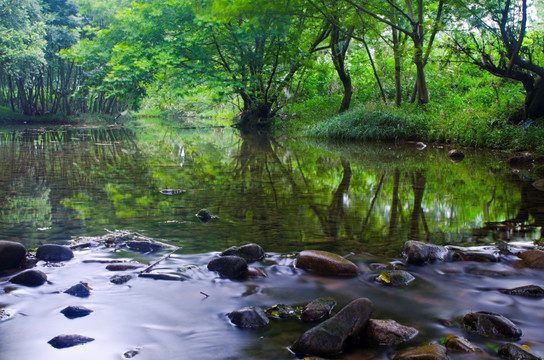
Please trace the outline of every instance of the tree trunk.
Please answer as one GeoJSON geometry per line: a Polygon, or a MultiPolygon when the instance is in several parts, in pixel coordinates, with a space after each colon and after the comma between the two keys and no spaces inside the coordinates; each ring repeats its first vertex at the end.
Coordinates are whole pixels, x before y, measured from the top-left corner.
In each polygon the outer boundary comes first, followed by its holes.
{"type": "Polygon", "coordinates": [[[536,84],[534,90],[530,92],[527,92],[525,103],[525,110],[527,118],[536,119],[544,117],[544,80],[540,79],[536,84]]]}
{"type": "Polygon", "coordinates": [[[341,113],[349,109],[353,91],[352,90],[352,82],[349,73],[345,67],[345,57],[351,38],[351,34],[354,29],[353,27],[349,29],[343,44],[341,44],[340,35],[340,30],[338,26],[334,25],[332,27],[330,38],[330,43],[331,55],[333,63],[344,88],[344,94],[339,111],[341,113]]]}
{"type": "Polygon", "coordinates": [[[269,120],[273,117],[272,108],[272,103],[259,100],[254,97],[241,91],[240,96],[242,97],[244,105],[242,113],[239,116],[239,120],[236,124],[236,127],[244,129],[259,128],[269,128],[271,121],[269,120]]]}
{"type": "Polygon", "coordinates": [[[393,26],[392,30],[393,50],[394,58],[395,90],[395,106],[400,107],[402,103],[402,97],[401,74],[401,61],[400,48],[400,44],[398,32],[393,26]]]}

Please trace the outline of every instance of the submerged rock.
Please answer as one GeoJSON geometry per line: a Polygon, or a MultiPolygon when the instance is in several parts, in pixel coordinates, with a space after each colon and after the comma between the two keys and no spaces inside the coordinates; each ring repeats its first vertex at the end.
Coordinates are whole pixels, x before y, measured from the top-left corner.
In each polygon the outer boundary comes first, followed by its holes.
{"type": "Polygon", "coordinates": [[[348,340],[358,338],[367,324],[371,314],[373,305],[369,299],[365,298],[359,298],[348,304],[333,317],[312,328],[301,335],[297,341],[291,346],[291,350],[299,356],[305,355],[332,356],[341,353],[345,346],[348,340]]]}
{"type": "Polygon", "coordinates": [[[500,260],[499,253],[475,252],[466,251],[466,252],[461,251],[455,252],[451,255],[451,261],[464,261],[485,262],[497,262],[500,260]]]}
{"type": "Polygon", "coordinates": [[[456,163],[461,161],[463,160],[465,156],[463,152],[457,149],[453,149],[448,152],[447,156],[449,160],[456,163]]]}
{"type": "Polygon", "coordinates": [[[273,318],[280,319],[284,319],[293,317],[297,316],[294,310],[291,306],[283,304],[277,304],[267,309],[266,308],[265,312],[268,317],[273,318]]]}
{"type": "Polygon", "coordinates": [[[198,211],[196,215],[199,219],[201,222],[206,223],[215,218],[217,217],[208,210],[206,209],[202,209],[198,211]]]}
{"type": "Polygon", "coordinates": [[[511,289],[499,289],[499,291],[505,294],[512,295],[530,297],[540,298],[544,297],[544,290],[542,287],[535,285],[526,285],[528,286],[523,286],[511,289]]]}
{"type": "Polygon", "coordinates": [[[266,326],[269,322],[268,318],[263,310],[257,307],[246,307],[232,312],[227,315],[231,322],[235,325],[242,328],[255,329],[260,328],[266,326]]]}
{"type": "Polygon", "coordinates": [[[238,256],[221,256],[210,261],[207,266],[208,270],[217,272],[223,277],[235,279],[243,277],[246,272],[248,268],[247,262],[242,258],[238,256]]]}
{"type": "Polygon", "coordinates": [[[376,276],[376,281],[377,281],[383,284],[389,285],[395,287],[399,287],[406,286],[416,278],[413,275],[406,271],[402,270],[383,270],[380,275],[376,276]]]}
{"type": "Polygon", "coordinates": [[[8,280],[12,283],[31,287],[35,287],[43,285],[47,280],[47,275],[41,271],[35,269],[31,269],[18,274],[8,280]]]}
{"type": "Polygon", "coordinates": [[[114,276],[110,278],[110,282],[114,284],[119,285],[124,284],[132,279],[132,276],[130,275],[114,275],[114,276]]]}
{"type": "Polygon", "coordinates": [[[161,192],[159,193],[166,195],[177,195],[186,193],[186,190],[178,189],[164,189],[159,191],[161,192]]]}
{"type": "Polygon", "coordinates": [[[313,322],[321,320],[329,317],[332,310],[336,304],[336,300],[331,297],[321,297],[312,301],[305,306],[301,314],[301,320],[305,322],[313,322]]]}
{"type": "Polygon", "coordinates": [[[448,351],[456,352],[461,353],[468,353],[481,352],[482,350],[477,347],[464,337],[460,337],[455,335],[451,335],[446,338],[444,343],[448,351]]]}
{"type": "Polygon", "coordinates": [[[150,278],[156,280],[178,281],[184,281],[187,279],[185,278],[177,275],[161,273],[143,273],[139,274],[139,277],[146,278],[150,278]]]}
{"type": "Polygon", "coordinates": [[[447,360],[448,358],[446,349],[444,346],[437,344],[430,344],[422,346],[416,348],[403,351],[398,353],[394,356],[393,360],[447,360]]]}
{"type": "Polygon", "coordinates": [[[65,293],[74,296],[83,298],[86,297],[90,296],[90,292],[91,288],[89,287],[87,283],[81,282],[80,283],[75,285],[63,292],[65,293]]]}
{"type": "Polygon", "coordinates": [[[26,251],[25,247],[21,244],[16,242],[0,240],[0,271],[11,269],[15,269],[20,267],[25,259],[26,251]]]}
{"type": "Polygon", "coordinates": [[[448,249],[443,246],[435,245],[412,240],[405,242],[402,252],[406,258],[407,263],[412,264],[421,264],[438,260],[443,261],[448,253],[448,249]]]}
{"type": "Polygon", "coordinates": [[[240,247],[233,246],[227,249],[220,254],[220,256],[238,256],[243,258],[249,263],[261,260],[265,258],[265,253],[263,249],[260,245],[251,243],[252,244],[247,244],[240,247]]]}
{"type": "Polygon", "coordinates": [[[319,275],[346,276],[357,276],[360,272],[359,268],[352,262],[337,255],[329,252],[316,250],[306,250],[299,253],[296,259],[295,264],[296,267],[319,275]]]}
{"type": "Polygon", "coordinates": [[[120,263],[116,263],[114,264],[110,264],[106,266],[106,269],[110,271],[121,271],[132,270],[140,268],[144,265],[140,264],[128,264],[124,263],[118,264],[120,263]]]}
{"type": "Polygon", "coordinates": [[[155,242],[149,241],[129,241],[125,243],[130,250],[142,253],[150,253],[158,251],[162,249],[162,245],[155,242]]]}
{"type": "Polygon", "coordinates": [[[370,345],[380,347],[395,347],[413,338],[418,334],[418,330],[412,327],[402,325],[393,320],[380,320],[370,319],[368,325],[366,332],[366,340],[370,345]]]}
{"type": "Polygon", "coordinates": [[[518,156],[507,159],[507,165],[511,168],[515,170],[528,170],[532,169],[534,165],[532,156],[522,155],[523,156],[518,156]]]}
{"type": "Polygon", "coordinates": [[[542,359],[542,358],[533,354],[528,350],[518,344],[512,343],[507,343],[500,346],[498,350],[498,353],[501,357],[512,360],[538,360],[542,359]]]}
{"type": "Polygon", "coordinates": [[[69,306],[60,311],[65,317],[69,319],[73,319],[77,318],[84,317],[90,314],[90,313],[94,311],[83,306],[69,306]]]}
{"type": "Polygon", "coordinates": [[[54,262],[65,261],[72,259],[74,256],[72,249],[67,246],[55,244],[46,244],[41,246],[37,249],[36,256],[38,260],[54,262]]]}
{"type": "Polygon", "coordinates": [[[480,335],[491,338],[510,340],[519,340],[522,335],[522,330],[511,321],[502,315],[490,312],[480,311],[482,312],[474,312],[466,314],[463,318],[463,324],[468,331],[480,335]]]}
{"type": "Polygon", "coordinates": [[[538,250],[527,250],[518,255],[522,260],[522,266],[535,269],[544,269],[544,251],[538,250]]]}
{"type": "Polygon", "coordinates": [[[47,342],[55,348],[59,349],[71,347],[84,344],[95,340],[93,338],[87,337],[80,335],[60,335],[55,337],[47,342]]]}

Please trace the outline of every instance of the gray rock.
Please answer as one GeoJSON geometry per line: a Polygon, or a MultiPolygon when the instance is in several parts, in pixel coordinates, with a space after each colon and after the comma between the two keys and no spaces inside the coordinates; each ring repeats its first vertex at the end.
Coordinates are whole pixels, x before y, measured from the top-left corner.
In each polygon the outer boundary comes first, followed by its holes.
{"type": "Polygon", "coordinates": [[[301,320],[305,322],[313,322],[321,320],[329,317],[332,310],[336,304],[336,300],[331,297],[321,297],[314,300],[305,306],[301,314],[301,320]]]}
{"type": "Polygon", "coordinates": [[[460,251],[458,252],[454,252],[451,256],[451,261],[463,261],[486,262],[499,262],[500,258],[498,253],[476,252],[471,252],[467,251],[467,252],[460,251]]]}
{"type": "Polygon", "coordinates": [[[80,282],[80,283],[75,285],[64,291],[64,293],[77,297],[85,298],[86,297],[90,296],[90,288],[87,283],[80,282]]]}
{"type": "Polygon", "coordinates": [[[264,269],[253,267],[248,267],[248,268],[245,274],[244,275],[245,278],[266,278],[267,276],[267,274],[264,269]]]}
{"type": "Polygon", "coordinates": [[[127,282],[132,279],[132,276],[130,275],[114,275],[114,276],[110,278],[110,282],[117,285],[125,284],[127,282]]]}
{"type": "Polygon", "coordinates": [[[12,269],[19,268],[25,259],[26,251],[25,247],[21,244],[16,242],[0,240],[0,271],[8,269],[12,269]]]}
{"type": "Polygon", "coordinates": [[[268,318],[263,310],[257,307],[246,307],[232,312],[227,315],[231,322],[235,325],[242,328],[255,329],[260,328],[266,326],[269,322],[268,318]]]}
{"type": "Polygon", "coordinates": [[[306,250],[299,253],[296,259],[295,264],[296,267],[319,275],[346,276],[347,277],[359,275],[360,271],[358,267],[354,263],[335,254],[329,252],[316,250],[306,250]]]}
{"type": "Polygon", "coordinates": [[[240,247],[236,247],[234,246],[227,249],[220,254],[220,256],[238,256],[243,258],[249,263],[261,260],[265,258],[265,253],[263,249],[260,245],[251,243],[252,244],[247,244],[240,247]]]}
{"type": "Polygon", "coordinates": [[[140,268],[144,265],[140,264],[130,264],[122,263],[120,264],[110,264],[106,266],[106,269],[110,271],[121,271],[132,270],[140,268]]]}
{"type": "Polygon", "coordinates": [[[18,274],[8,280],[12,283],[31,287],[35,287],[43,285],[47,280],[47,275],[41,271],[35,269],[31,269],[18,274]]]}
{"type": "Polygon", "coordinates": [[[38,260],[54,262],[65,261],[72,259],[74,256],[72,249],[67,246],[55,244],[46,244],[41,246],[37,249],[36,256],[38,260]]]}
{"type": "Polygon", "coordinates": [[[208,270],[217,272],[223,277],[234,279],[243,277],[246,272],[248,268],[247,262],[243,258],[236,256],[221,256],[210,261],[207,266],[208,270]]]}
{"type": "Polygon", "coordinates": [[[507,343],[500,346],[498,350],[498,353],[501,357],[512,360],[539,360],[542,358],[533,354],[529,351],[518,344],[512,343],[507,343]]]}
{"type": "Polygon", "coordinates": [[[511,289],[499,289],[499,291],[505,294],[511,295],[540,298],[544,297],[544,290],[542,287],[535,285],[526,285],[528,286],[523,286],[511,289]]]}
{"type": "Polygon", "coordinates": [[[186,190],[176,189],[164,189],[159,191],[161,192],[159,193],[166,195],[177,195],[186,193],[186,190]]]}
{"type": "Polygon", "coordinates": [[[523,267],[526,267],[536,269],[544,269],[544,251],[538,250],[528,250],[518,255],[518,256],[522,259],[523,267]]]}
{"type": "Polygon", "coordinates": [[[422,346],[413,349],[409,349],[398,353],[394,356],[393,360],[447,360],[448,358],[446,349],[444,346],[437,344],[430,344],[422,346]]]}
{"type": "Polygon", "coordinates": [[[460,353],[470,353],[481,352],[482,350],[477,347],[468,340],[468,339],[454,335],[451,335],[445,338],[445,345],[448,351],[460,353]]]}
{"type": "Polygon", "coordinates": [[[206,223],[215,218],[216,218],[216,216],[212,214],[209,210],[205,209],[200,209],[196,215],[198,217],[201,222],[206,223]]]}
{"type": "Polygon", "coordinates": [[[265,310],[266,315],[270,318],[281,319],[285,319],[293,317],[297,316],[296,315],[296,313],[292,307],[288,305],[282,304],[277,304],[265,310]]]}
{"type": "Polygon", "coordinates": [[[125,243],[130,250],[142,253],[150,253],[158,251],[162,249],[162,245],[159,244],[151,241],[129,241],[125,243]]]}
{"type": "Polygon", "coordinates": [[[366,332],[366,339],[372,346],[385,347],[395,347],[413,338],[418,334],[418,330],[412,327],[402,325],[393,320],[378,320],[370,319],[368,325],[366,332]]]}
{"type": "Polygon", "coordinates": [[[93,338],[87,337],[80,335],[60,335],[55,337],[47,342],[55,348],[59,349],[71,347],[84,344],[95,340],[93,338]]]}
{"type": "Polygon", "coordinates": [[[407,263],[412,264],[421,264],[438,260],[443,261],[448,253],[447,248],[437,245],[424,243],[422,242],[410,240],[405,243],[402,251],[406,259],[407,263]]]}
{"type": "Polygon", "coordinates": [[[449,151],[447,155],[448,159],[453,162],[459,162],[463,160],[465,156],[463,152],[457,149],[453,149],[449,151]]]}
{"type": "Polygon", "coordinates": [[[386,270],[381,272],[381,274],[376,277],[376,281],[378,281],[383,284],[395,287],[399,287],[406,286],[416,278],[413,275],[406,271],[402,270],[386,270]]]}
{"type": "Polygon", "coordinates": [[[90,313],[94,311],[83,306],[69,306],[60,311],[65,317],[69,319],[73,319],[77,318],[84,317],[90,314],[90,313]]]}
{"type": "Polygon", "coordinates": [[[463,324],[468,331],[474,333],[491,338],[510,340],[519,340],[522,335],[522,330],[511,321],[503,316],[502,315],[490,312],[480,311],[482,312],[474,312],[466,314],[463,318],[463,324]]]}
{"type": "Polygon", "coordinates": [[[328,356],[336,355],[342,352],[348,340],[355,340],[360,336],[362,331],[367,324],[371,314],[373,305],[369,299],[365,298],[359,298],[348,304],[333,317],[312,328],[304,333],[291,347],[292,351],[299,356],[307,355],[328,356]]]}

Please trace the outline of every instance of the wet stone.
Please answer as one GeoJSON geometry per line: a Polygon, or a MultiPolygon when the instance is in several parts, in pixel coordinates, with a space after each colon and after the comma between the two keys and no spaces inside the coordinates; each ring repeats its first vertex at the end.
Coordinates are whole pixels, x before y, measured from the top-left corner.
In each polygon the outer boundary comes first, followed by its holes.
{"type": "Polygon", "coordinates": [[[463,318],[463,324],[469,332],[491,338],[510,340],[519,340],[522,335],[522,330],[511,321],[502,315],[490,312],[480,311],[482,312],[474,312],[466,314],[463,318]]]}
{"type": "Polygon", "coordinates": [[[10,269],[19,268],[25,259],[26,249],[22,244],[16,242],[0,240],[0,271],[10,269]]]}
{"type": "Polygon", "coordinates": [[[471,353],[478,352],[482,351],[468,340],[468,339],[454,335],[451,335],[445,338],[445,345],[448,351],[462,353],[471,353]]]}
{"type": "Polygon", "coordinates": [[[265,310],[266,315],[271,318],[282,319],[283,319],[289,318],[297,316],[294,310],[291,306],[283,304],[277,304],[265,310]]]}
{"type": "Polygon", "coordinates": [[[186,190],[178,189],[162,189],[164,190],[160,190],[161,195],[162,194],[171,196],[172,195],[178,195],[186,193],[186,190]]]}
{"type": "Polygon", "coordinates": [[[55,348],[60,349],[71,347],[84,344],[95,340],[93,338],[87,337],[80,335],[60,335],[55,337],[47,342],[55,348]]]}
{"type": "Polygon", "coordinates": [[[138,264],[125,264],[123,263],[119,264],[115,263],[117,264],[110,264],[106,266],[106,269],[110,271],[121,271],[132,270],[137,269],[142,267],[144,265],[138,264]]]}
{"type": "Polygon", "coordinates": [[[544,269],[544,251],[538,250],[528,250],[518,255],[522,260],[523,266],[526,267],[536,269],[544,269]]]}
{"type": "Polygon", "coordinates": [[[244,275],[245,278],[265,278],[268,276],[267,275],[264,269],[252,267],[248,267],[248,268],[244,275]]]}
{"type": "Polygon", "coordinates": [[[210,261],[207,266],[208,270],[218,272],[222,277],[234,279],[241,278],[246,272],[248,268],[247,262],[243,258],[236,256],[221,256],[210,261]]]}
{"type": "Polygon", "coordinates": [[[336,254],[324,251],[314,250],[306,250],[299,253],[296,259],[295,264],[296,267],[313,273],[321,275],[340,276],[351,277],[359,275],[360,271],[358,267],[352,262],[336,254]]]}
{"type": "Polygon", "coordinates": [[[126,244],[127,246],[130,250],[142,253],[152,253],[158,251],[162,249],[162,245],[151,241],[128,241],[126,244]]]}
{"type": "Polygon", "coordinates": [[[208,210],[206,209],[202,209],[197,212],[196,216],[201,222],[206,223],[215,218],[217,217],[208,210]]]}
{"type": "Polygon", "coordinates": [[[260,328],[266,326],[269,322],[268,318],[263,310],[257,307],[246,307],[232,312],[227,315],[230,321],[235,325],[242,328],[253,329],[260,328]]]}
{"type": "Polygon", "coordinates": [[[90,313],[94,311],[83,306],[69,306],[60,311],[65,317],[69,319],[73,319],[77,318],[84,317],[90,314],[90,313]]]}
{"type": "Polygon", "coordinates": [[[449,151],[447,155],[448,159],[453,162],[459,162],[463,160],[465,156],[463,152],[457,149],[453,149],[449,151]]]}
{"type": "Polygon", "coordinates": [[[331,297],[321,297],[314,300],[305,306],[301,314],[301,320],[305,322],[313,322],[321,320],[329,317],[331,312],[336,304],[336,300],[331,297]]]}
{"type": "Polygon", "coordinates": [[[533,168],[533,160],[532,156],[523,155],[521,156],[512,157],[508,159],[507,160],[507,165],[511,168],[515,170],[529,170],[533,168]]]}
{"type": "Polygon", "coordinates": [[[64,291],[64,293],[77,297],[85,298],[86,297],[90,296],[90,288],[87,283],[80,282],[80,283],[75,285],[64,291]]]}
{"type": "Polygon", "coordinates": [[[128,358],[133,358],[137,355],[139,354],[139,350],[135,349],[127,351],[123,354],[123,358],[130,359],[128,358]]]}
{"type": "Polygon", "coordinates": [[[38,260],[54,262],[65,261],[72,259],[74,256],[72,249],[67,246],[54,244],[46,244],[41,246],[37,249],[36,256],[38,260]]]}
{"type": "Polygon", "coordinates": [[[18,274],[8,280],[11,282],[11,283],[31,287],[35,287],[43,285],[47,280],[47,275],[41,271],[34,269],[28,270],[18,274]]]}
{"type": "Polygon", "coordinates": [[[448,358],[446,349],[444,346],[437,344],[430,344],[422,346],[416,348],[403,351],[398,353],[394,356],[393,360],[447,360],[448,358]]]}
{"type": "Polygon", "coordinates": [[[423,264],[427,262],[437,261],[438,260],[443,261],[448,253],[448,249],[443,246],[435,245],[412,240],[405,242],[402,252],[406,258],[407,263],[412,264],[423,264]]]}
{"type": "Polygon", "coordinates": [[[370,345],[380,347],[395,347],[413,338],[418,334],[418,330],[412,327],[402,325],[393,320],[378,320],[370,319],[368,325],[366,332],[366,339],[370,345]]]}
{"type": "Polygon", "coordinates": [[[518,344],[512,343],[507,343],[500,346],[498,350],[498,353],[501,357],[512,360],[538,360],[542,358],[533,354],[528,350],[524,348],[518,344]]]}
{"type": "Polygon", "coordinates": [[[291,350],[299,356],[306,355],[329,356],[340,354],[348,341],[357,339],[367,324],[372,312],[373,304],[368,298],[359,298],[348,304],[333,317],[321,323],[302,334],[296,342],[291,346],[291,350]]]}
{"type": "Polygon", "coordinates": [[[251,243],[252,244],[247,244],[240,247],[236,247],[234,246],[227,249],[220,254],[220,256],[238,256],[243,258],[249,263],[262,260],[265,256],[265,253],[263,249],[260,245],[251,243]]]}
{"type": "Polygon", "coordinates": [[[117,285],[125,284],[126,283],[132,279],[132,276],[130,275],[115,275],[110,278],[110,282],[117,285]]]}
{"type": "Polygon", "coordinates": [[[399,287],[406,286],[414,280],[416,280],[414,276],[408,272],[403,270],[386,270],[381,272],[381,274],[376,277],[376,281],[377,281],[383,284],[395,287],[399,287]]]}
{"type": "Polygon", "coordinates": [[[140,276],[138,277],[144,278],[148,278],[156,280],[177,281],[184,281],[187,279],[185,278],[177,275],[161,273],[143,273],[138,275],[140,276]]]}
{"type": "Polygon", "coordinates": [[[544,179],[540,179],[534,182],[533,182],[532,186],[536,189],[540,191],[544,191],[544,179]]]}
{"type": "Polygon", "coordinates": [[[535,285],[526,285],[528,286],[523,286],[511,289],[499,289],[499,291],[505,294],[512,295],[528,297],[540,298],[544,297],[544,290],[542,287],[535,285]]]}
{"type": "Polygon", "coordinates": [[[454,252],[451,256],[451,261],[464,261],[485,262],[499,262],[500,258],[498,253],[474,252],[454,252]]]}

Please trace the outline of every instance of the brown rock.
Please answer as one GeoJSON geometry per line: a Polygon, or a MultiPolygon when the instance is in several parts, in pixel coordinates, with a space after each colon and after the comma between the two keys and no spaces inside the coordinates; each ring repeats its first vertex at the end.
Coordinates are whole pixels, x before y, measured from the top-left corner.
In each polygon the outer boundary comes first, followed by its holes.
{"type": "Polygon", "coordinates": [[[523,261],[523,265],[526,267],[536,269],[544,269],[544,251],[538,250],[528,250],[518,255],[523,261]]]}
{"type": "Polygon", "coordinates": [[[0,271],[8,269],[19,268],[25,258],[26,250],[22,244],[15,242],[0,240],[0,271]]]}
{"type": "Polygon", "coordinates": [[[445,347],[441,345],[437,344],[429,344],[397,353],[392,360],[417,360],[415,359],[424,360],[446,360],[448,359],[445,347]]]}
{"type": "Polygon", "coordinates": [[[381,347],[394,347],[413,338],[418,334],[418,330],[412,327],[402,325],[393,320],[380,320],[370,319],[366,332],[367,340],[371,345],[381,347]]]}
{"type": "Polygon", "coordinates": [[[299,253],[296,259],[295,266],[306,271],[322,275],[345,276],[355,276],[359,275],[360,271],[356,265],[350,261],[345,259],[338,255],[329,252],[316,250],[306,250],[299,253]]]}
{"type": "Polygon", "coordinates": [[[456,335],[451,335],[445,338],[445,345],[448,351],[464,353],[468,353],[481,352],[481,350],[464,337],[460,337],[456,335]]]}

